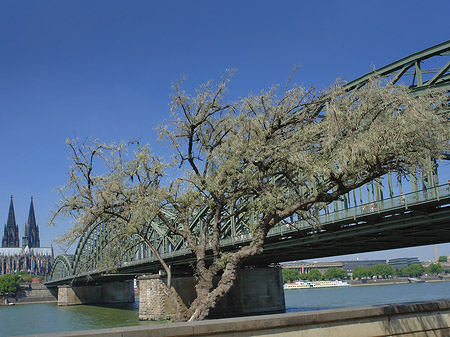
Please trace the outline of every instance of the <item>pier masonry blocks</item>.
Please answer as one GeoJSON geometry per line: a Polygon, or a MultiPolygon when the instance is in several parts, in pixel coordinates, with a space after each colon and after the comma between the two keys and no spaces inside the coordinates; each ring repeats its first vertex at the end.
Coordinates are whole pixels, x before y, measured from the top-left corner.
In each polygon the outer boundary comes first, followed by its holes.
{"type": "MultiPolygon", "coordinates": [[[[223,298],[219,300],[215,308],[211,310],[208,318],[213,318],[285,312],[284,292],[280,268],[276,267],[272,268],[250,268],[241,270],[235,284],[228,294],[223,298]]],[[[167,279],[158,275],[151,275],[139,277],[140,296],[139,294],[139,320],[161,320],[170,319],[175,313],[174,307],[165,292],[165,288],[164,283],[167,279]]],[[[194,277],[184,276],[182,277],[172,277],[172,285],[178,293],[185,305],[189,306],[195,298],[195,281],[194,277]]]]}
{"type": "Polygon", "coordinates": [[[114,303],[130,303],[134,302],[134,293],[133,282],[129,281],[117,282],[104,283],[100,285],[67,286],[67,285],[58,287],[58,305],[63,306],[85,304],[114,303]]]}

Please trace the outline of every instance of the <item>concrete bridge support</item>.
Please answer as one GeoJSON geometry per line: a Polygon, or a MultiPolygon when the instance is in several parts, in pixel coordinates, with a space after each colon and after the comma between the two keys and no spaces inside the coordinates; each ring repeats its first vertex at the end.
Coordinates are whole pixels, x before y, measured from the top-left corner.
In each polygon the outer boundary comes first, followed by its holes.
{"type": "MultiPolygon", "coordinates": [[[[281,268],[262,268],[242,269],[234,286],[228,294],[218,302],[217,306],[210,313],[209,318],[229,317],[262,314],[277,313],[281,313],[285,312],[285,306],[283,284],[281,274],[281,268]]],[[[139,286],[140,290],[139,301],[139,320],[164,320],[173,316],[175,311],[170,301],[164,291],[164,286],[165,278],[155,275],[139,277],[139,286]]],[[[195,281],[194,277],[172,277],[172,284],[177,291],[184,303],[188,306],[195,298],[195,281]]]]}
{"type": "Polygon", "coordinates": [[[100,285],[74,286],[68,286],[66,285],[58,287],[58,305],[65,306],[69,305],[88,304],[113,303],[127,303],[134,302],[134,289],[132,281],[126,281],[124,282],[116,282],[104,283],[100,285]]]}

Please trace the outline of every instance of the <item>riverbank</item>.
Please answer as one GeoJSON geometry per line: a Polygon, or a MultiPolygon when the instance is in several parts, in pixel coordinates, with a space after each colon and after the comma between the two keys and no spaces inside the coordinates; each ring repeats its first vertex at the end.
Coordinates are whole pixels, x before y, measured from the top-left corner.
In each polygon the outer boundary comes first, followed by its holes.
{"type": "MultiPolygon", "coordinates": [[[[347,282],[352,286],[373,286],[380,285],[403,284],[411,283],[408,277],[398,277],[400,278],[384,279],[372,279],[352,280],[347,282]]],[[[443,282],[450,281],[450,276],[445,276],[439,277],[431,276],[421,277],[420,280],[424,282],[443,282]]]]}
{"type": "Polygon", "coordinates": [[[52,303],[58,302],[57,301],[56,287],[55,293],[52,293],[44,284],[38,283],[22,284],[16,296],[12,297],[8,297],[6,302],[4,305],[29,304],[52,303]]]}

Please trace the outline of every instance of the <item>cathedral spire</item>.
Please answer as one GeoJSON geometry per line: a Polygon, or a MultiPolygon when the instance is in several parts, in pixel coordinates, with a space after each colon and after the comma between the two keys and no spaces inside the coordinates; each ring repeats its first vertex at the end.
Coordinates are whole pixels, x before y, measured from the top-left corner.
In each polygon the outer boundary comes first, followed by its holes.
{"type": "Polygon", "coordinates": [[[39,229],[36,223],[36,221],[33,201],[33,197],[31,197],[30,207],[29,211],[28,220],[26,224],[25,225],[23,240],[22,244],[24,248],[27,246],[30,248],[39,248],[40,246],[39,229]]]}
{"type": "Polygon", "coordinates": [[[30,226],[31,227],[35,227],[36,225],[35,213],[34,210],[33,197],[31,197],[31,201],[30,206],[28,218],[28,223],[30,226]]]}
{"type": "Polygon", "coordinates": [[[11,198],[9,210],[7,222],[7,227],[15,226],[16,224],[14,208],[13,201],[13,197],[11,194],[11,198]]]}
{"type": "Polygon", "coordinates": [[[19,229],[17,224],[16,223],[14,209],[13,201],[13,197],[11,194],[11,198],[9,210],[7,221],[7,223],[4,229],[4,233],[2,241],[2,247],[19,247],[19,229]]]}

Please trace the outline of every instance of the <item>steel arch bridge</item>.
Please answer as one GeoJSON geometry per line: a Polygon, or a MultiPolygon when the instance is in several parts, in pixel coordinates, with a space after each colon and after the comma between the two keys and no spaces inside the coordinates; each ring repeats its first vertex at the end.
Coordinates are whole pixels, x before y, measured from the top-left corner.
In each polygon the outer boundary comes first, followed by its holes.
{"type": "MultiPolygon", "coordinates": [[[[139,266],[156,261],[149,247],[137,237],[133,236],[129,238],[129,249],[127,253],[122,255],[114,254],[114,247],[110,247],[109,243],[112,233],[106,230],[104,224],[100,223],[90,227],[80,239],[74,255],[65,254],[57,257],[53,265],[49,283],[65,282],[71,279],[96,273],[101,274],[105,266],[105,261],[123,271],[131,270],[135,272],[139,270],[139,266]]],[[[413,93],[428,90],[438,89],[450,92],[450,40],[427,49],[417,52],[358,78],[346,84],[346,89],[350,90],[362,86],[371,78],[375,76],[386,78],[393,83],[408,85],[413,93]]],[[[380,181],[375,181],[367,186],[367,192],[368,200],[363,201],[361,196],[358,200],[355,190],[344,196],[343,202],[334,202],[332,207],[335,212],[321,215],[328,217],[333,216],[333,223],[346,219],[346,214],[354,212],[353,219],[371,217],[363,212],[375,201],[377,202],[377,214],[392,208],[387,207],[379,208],[384,199],[380,181]],[[370,189],[372,189],[372,200],[370,196],[370,189]]],[[[185,264],[192,260],[181,237],[169,234],[169,229],[161,221],[155,220],[149,225],[147,237],[154,245],[160,254],[169,258],[183,260],[185,264]]],[[[411,184],[410,205],[415,205],[414,200],[425,194],[429,195],[430,191],[434,191],[433,197],[424,201],[431,203],[446,204],[449,196],[444,187],[439,187],[438,177],[435,173],[431,172],[419,177],[411,177],[411,184]]],[[[222,244],[231,248],[237,243],[245,244],[249,239],[249,234],[246,218],[232,219],[225,225],[222,235],[222,244]]],[[[389,186],[388,199],[392,205],[396,203],[405,209],[404,195],[395,197],[395,193],[392,187],[392,178],[388,175],[389,186]]],[[[202,221],[206,209],[200,210],[191,223],[191,228],[195,228],[202,221]]],[[[176,224],[177,214],[173,208],[165,208],[165,215],[176,224]]],[[[283,229],[290,225],[287,221],[272,230],[272,234],[276,233],[283,234],[283,229]]],[[[296,231],[302,230],[311,231],[310,226],[301,224],[295,227],[296,231]]],[[[438,237],[434,238],[439,241],[438,237]]]]}

